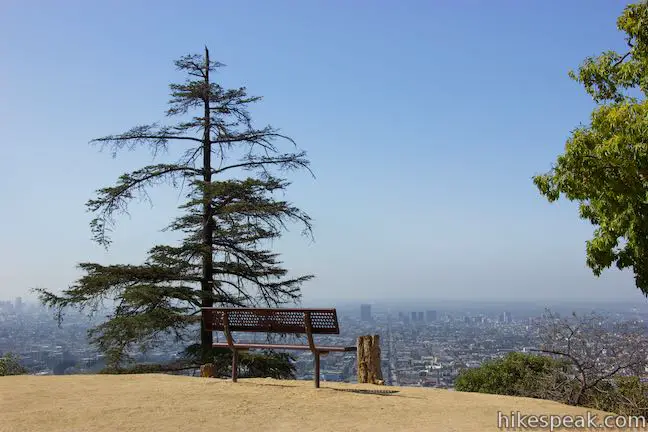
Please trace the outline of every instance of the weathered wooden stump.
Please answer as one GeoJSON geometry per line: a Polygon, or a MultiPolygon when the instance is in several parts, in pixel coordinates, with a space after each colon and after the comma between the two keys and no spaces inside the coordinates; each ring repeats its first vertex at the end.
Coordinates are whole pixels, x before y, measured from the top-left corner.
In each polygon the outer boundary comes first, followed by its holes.
{"type": "Polygon", "coordinates": [[[358,336],[357,345],[357,363],[358,383],[368,383],[382,385],[384,384],[381,368],[381,355],[380,350],[379,335],[358,336]]]}
{"type": "Polygon", "coordinates": [[[214,377],[214,366],[212,363],[208,363],[200,366],[200,376],[204,378],[210,378],[214,377]]]}

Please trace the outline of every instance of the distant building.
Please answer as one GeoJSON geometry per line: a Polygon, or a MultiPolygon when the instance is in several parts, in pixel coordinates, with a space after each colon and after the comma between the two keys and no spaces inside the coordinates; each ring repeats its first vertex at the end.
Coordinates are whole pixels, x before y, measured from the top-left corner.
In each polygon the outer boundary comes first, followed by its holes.
{"type": "Polygon", "coordinates": [[[420,311],[422,312],[418,312],[418,322],[424,322],[424,312],[420,311]]]}
{"type": "Polygon", "coordinates": [[[426,321],[429,322],[433,322],[437,320],[437,312],[434,310],[428,310],[426,313],[426,321]]]}
{"type": "Polygon", "coordinates": [[[412,323],[416,323],[417,321],[417,312],[411,312],[411,319],[412,323]]]}
{"type": "Polygon", "coordinates": [[[371,309],[371,305],[367,304],[362,304],[361,307],[361,320],[367,322],[373,321],[372,320],[371,309]]]}
{"type": "Polygon", "coordinates": [[[22,305],[23,305],[21,297],[16,297],[15,302],[15,310],[18,311],[22,310],[22,305]]]}

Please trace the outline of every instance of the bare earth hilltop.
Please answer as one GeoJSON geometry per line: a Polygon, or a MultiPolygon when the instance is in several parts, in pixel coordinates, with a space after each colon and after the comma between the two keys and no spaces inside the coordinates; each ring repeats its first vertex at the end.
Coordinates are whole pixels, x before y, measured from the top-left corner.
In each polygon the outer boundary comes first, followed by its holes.
{"type": "MultiPolygon", "coordinates": [[[[519,411],[524,414],[586,415],[587,409],[568,406],[549,401],[423,388],[391,387],[324,382],[318,391],[310,381],[282,381],[270,379],[243,379],[236,383],[220,379],[209,379],[157,374],[137,375],[0,376],[0,431],[94,432],[143,431],[167,432],[186,431],[357,431],[498,431],[497,412],[519,411]],[[390,395],[370,394],[367,390],[398,390],[390,395]]],[[[599,417],[606,414],[598,411],[599,417]]]]}

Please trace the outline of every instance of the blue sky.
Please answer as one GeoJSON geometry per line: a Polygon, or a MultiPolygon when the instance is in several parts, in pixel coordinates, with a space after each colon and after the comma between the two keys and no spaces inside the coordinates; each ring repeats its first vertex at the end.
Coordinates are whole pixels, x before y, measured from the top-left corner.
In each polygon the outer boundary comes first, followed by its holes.
{"type": "Polygon", "coordinates": [[[536,1],[332,1],[44,2],[5,0],[0,5],[0,127],[2,131],[0,240],[0,298],[11,298],[37,286],[59,291],[74,281],[78,261],[141,262],[150,245],[173,238],[159,232],[176,212],[179,193],[163,188],[153,194],[154,206],[135,204],[130,218],[121,218],[112,248],[106,251],[91,242],[84,204],[97,188],[111,184],[119,174],[151,162],[147,151],[122,154],[116,160],[89,145],[88,140],[164,119],[169,83],[182,79],[171,62],[208,44],[212,57],[228,65],[217,75],[223,86],[247,86],[249,92],[265,98],[253,111],[258,125],[270,123],[295,139],[311,158],[316,178],[295,174],[288,197],[315,218],[315,243],[299,237],[297,228],[275,245],[290,270],[318,276],[303,289],[304,300],[441,299],[538,300],[646,300],[634,286],[631,274],[610,270],[597,280],[585,266],[585,244],[593,227],[578,219],[576,206],[564,201],[550,205],[536,192],[530,177],[550,168],[571,130],[587,120],[594,103],[566,74],[586,57],[608,49],[623,49],[624,40],[615,23],[626,2],[606,0],[536,1]]]}

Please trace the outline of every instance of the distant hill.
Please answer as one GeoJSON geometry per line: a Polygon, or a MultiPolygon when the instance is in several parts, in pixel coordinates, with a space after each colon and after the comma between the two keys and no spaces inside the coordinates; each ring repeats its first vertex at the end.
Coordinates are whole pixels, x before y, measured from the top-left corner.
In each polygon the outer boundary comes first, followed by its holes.
{"type": "Polygon", "coordinates": [[[227,380],[152,374],[142,375],[13,376],[0,378],[0,431],[94,432],[259,431],[470,431],[478,432],[502,430],[497,427],[498,412],[519,411],[524,414],[585,415],[587,409],[568,406],[549,401],[433,389],[390,387],[323,382],[321,390],[314,389],[311,381],[282,381],[270,379],[244,379],[235,384],[227,380]],[[389,390],[398,392],[390,395],[359,393],[368,390],[389,390]]]}

